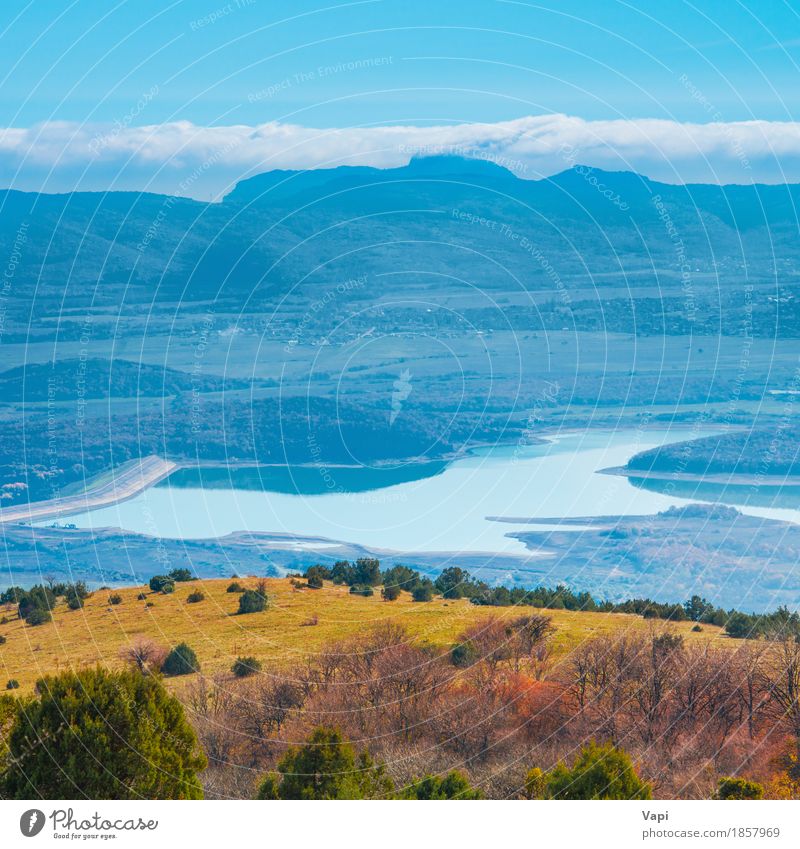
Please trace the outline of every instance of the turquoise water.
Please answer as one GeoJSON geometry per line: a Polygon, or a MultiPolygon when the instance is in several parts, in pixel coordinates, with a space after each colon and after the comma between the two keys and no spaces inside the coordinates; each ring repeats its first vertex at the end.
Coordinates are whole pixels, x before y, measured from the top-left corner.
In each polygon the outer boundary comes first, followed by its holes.
{"type": "MultiPolygon", "coordinates": [[[[667,442],[708,435],[704,432],[643,430],[628,429],[614,432],[596,431],[562,434],[546,445],[493,447],[479,450],[441,469],[428,464],[400,466],[394,473],[405,479],[380,480],[372,470],[310,469],[249,469],[244,479],[225,470],[205,470],[193,477],[183,472],[127,502],[69,519],[79,527],[92,528],[114,526],[153,535],[180,538],[209,538],[237,531],[261,531],[319,537],[402,551],[460,551],[523,552],[523,544],[504,535],[520,526],[490,521],[487,517],[564,518],[600,515],[635,515],[652,513],[693,500],[709,500],[702,490],[690,487],[666,494],[634,486],[624,477],[595,474],[598,469],[622,465],[635,453],[667,442]]],[[[748,505],[745,512],[799,521],[800,513],[785,501],[778,506],[748,505]]],[[[725,498],[736,502],[735,492],[725,498]]]]}

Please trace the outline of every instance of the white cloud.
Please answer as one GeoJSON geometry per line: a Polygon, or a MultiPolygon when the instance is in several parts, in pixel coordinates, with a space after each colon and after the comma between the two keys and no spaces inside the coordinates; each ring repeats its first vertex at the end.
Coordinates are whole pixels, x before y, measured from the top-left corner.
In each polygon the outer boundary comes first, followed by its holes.
{"type": "Polygon", "coordinates": [[[389,167],[403,165],[413,153],[453,152],[490,158],[525,177],[534,178],[563,170],[572,162],[618,170],[633,170],[667,182],[800,182],[800,123],[759,121],[693,124],[654,119],[591,121],[556,113],[491,124],[318,129],[280,123],[203,127],[183,121],[151,126],[93,125],[53,122],[26,128],[0,129],[0,179],[6,187],[47,191],[125,189],[171,192],[207,199],[225,192],[235,181],[265,170],[331,167],[344,164],[389,167]]]}

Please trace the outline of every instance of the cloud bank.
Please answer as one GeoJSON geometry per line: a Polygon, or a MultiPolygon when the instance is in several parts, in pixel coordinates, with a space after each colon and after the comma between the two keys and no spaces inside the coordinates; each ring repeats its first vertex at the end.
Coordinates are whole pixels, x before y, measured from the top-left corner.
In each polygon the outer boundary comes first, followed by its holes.
{"type": "Polygon", "coordinates": [[[281,123],[205,127],[182,121],[150,126],[131,126],[123,123],[92,125],[55,121],[26,128],[0,128],[0,186],[27,191],[120,190],[164,192],[206,200],[219,198],[239,180],[266,170],[323,168],[344,165],[400,166],[416,154],[456,153],[490,159],[529,180],[553,174],[578,163],[611,170],[632,170],[665,182],[751,183],[800,182],[800,123],[759,121],[695,124],[656,119],[589,121],[561,114],[525,117],[505,122],[422,126],[391,126],[321,129],[281,123]]]}

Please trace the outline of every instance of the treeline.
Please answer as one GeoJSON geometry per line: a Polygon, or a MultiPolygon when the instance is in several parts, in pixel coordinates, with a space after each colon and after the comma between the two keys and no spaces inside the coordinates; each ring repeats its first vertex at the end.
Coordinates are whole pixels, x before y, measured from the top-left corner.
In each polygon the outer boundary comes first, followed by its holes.
{"type": "Polygon", "coordinates": [[[628,461],[627,470],[634,471],[684,472],[696,474],[715,473],[733,473],[759,475],[800,475],[800,453],[797,448],[800,443],[800,428],[793,426],[767,430],[759,429],[740,431],[661,446],[637,454],[628,461]]]}
{"type": "MultiPolygon", "coordinates": [[[[92,595],[85,582],[81,581],[70,583],[51,581],[46,584],[35,585],[28,589],[16,586],[12,586],[0,593],[0,605],[16,605],[19,618],[33,626],[40,625],[52,620],[52,612],[62,598],[70,610],[77,610],[83,607],[84,601],[92,595]]],[[[173,591],[175,582],[191,581],[194,577],[188,569],[176,568],[167,575],[158,575],[150,579],[149,586],[152,591],[166,594],[173,591]]],[[[111,599],[120,598],[112,594],[111,599]]],[[[118,601],[110,601],[113,605],[118,601]]]]}
{"type": "Polygon", "coordinates": [[[697,595],[682,603],[661,603],[648,598],[636,598],[619,602],[597,600],[588,592],[576,592],[563,584],[551,589],[543,586],[530,589],[520,587],[490,586],[459,567],[448,567],[433,580],[407,566],[399,564],[381,572],[379,559],[361,558],[353,562],[339,561],[330,566],[316,565],[308,568],[303,576],[311,588],[321,588],[325,580],[350,587],[351,593],[370,596],[380,585],[382,597],[389,602],[397,599],[402,591],[409,592],[415,602],[431,601],[436,594],[446,599],[469,599],[472,604],[493,607],[529,606],[541,609],[630,614],[671,622],[693,621],[699,631],[706,624],[723,627],[728,635],[734,638],[760,638],[781,639],[787,636],[800,636],[800,615],[783,606],[772,612],[763,614],[748,614],[734,609],[726,610],[697,595]]]}

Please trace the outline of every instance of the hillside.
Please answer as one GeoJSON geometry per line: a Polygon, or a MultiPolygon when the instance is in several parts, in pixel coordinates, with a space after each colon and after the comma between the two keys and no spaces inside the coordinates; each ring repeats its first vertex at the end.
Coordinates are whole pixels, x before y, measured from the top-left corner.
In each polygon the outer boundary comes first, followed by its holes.
{"type": "Polygon", "coordinates": [[[352,168],[261,174],[239,184],[222,203],[208,204],[166,196],[115,192],[60,195],[0,193],[0,248],[21,256],[4,303],[3,345],[6,368],[0,394],[0,421],[4,429],[0,474],[8,501],[53,497],[53,491],[145,452],[178,459],[309,462],[312,436],[316,461],[374,463],[423,455],[434,458],[483,442],[518,441],[535,409],[537,428],[665,421],[752,422],[781,416],[781,396],[795,377],[800,255],[793,212],[797,186],[672,186],[629,173],[575,167],[544,180],[523,180],[489,161],[433,156],[396,169],[352,168]],[[399,416],[392,416],[393,385],[407,373],[411,389],[399,416]],[[16,402],[23,395],[27,402],[22,420],[16,402]]]}
{"type": "MultiPolygon", "coordinates": [[[[236,616],[239,595],[226,592],[230,579],[180,582],[172,595],[152,594],[146,586],[113,590],[122,596],[122,603],[111,607],[107,601],[110,591],[96,591],[79,611],[68,610],[62,599],[54,612],[52,623],[31,627],[18,620],[14,606],[0,607],[0,616],[9,620],[0,626],[0,635],[7,638],[0,648],[0,686],[13,677],[20,682],[20,692],[30,692],[36,680],[44,674],[95,663],[117,667],[122,666],[121,653],[143,637],[167,648],[184,641],[195,649],[204,675],[221,674],[231,679],[230,668],[236,657],[252,655],[267,665],[289,669],[345,638],[356,636],[387,621],[403,625],[419,644],[428,644],[445,653],[466,626],[494,615],[509,619],[533,611],[529,607],[483,608],[475,606],[465,599],[450,601],[438,598],[426,603],[414,603],[407,592],[394,602],[382,602],[379,593],[369,598],[349,594],[348,588],[327,584],[320,590],[296,589],[289,579],[269,579],[267,583],[272,603],[267,612],[236,616]],[[203,602],[187,605],[186,596],[199,589],[207,596],[203,602]],[[147,601],[136,600],[142,591],[147,592],[147,601]]],[[[645,633],[652,627],[649,621],[635,615],[543,610],[555,626],[554,645],[557,657],[564,657],[585,639],[620,632],[645,633]]],[[[692,633],[692,622],[680,622],[670,626],[691,641],[734,643],[709,624],[700,634],[692,633]]],[[[176,686],[185,684],[186,679],[166,679],[176,686]]],[[[255,579],[240,581],[245,586],[255,586],[255,579]]]]}

